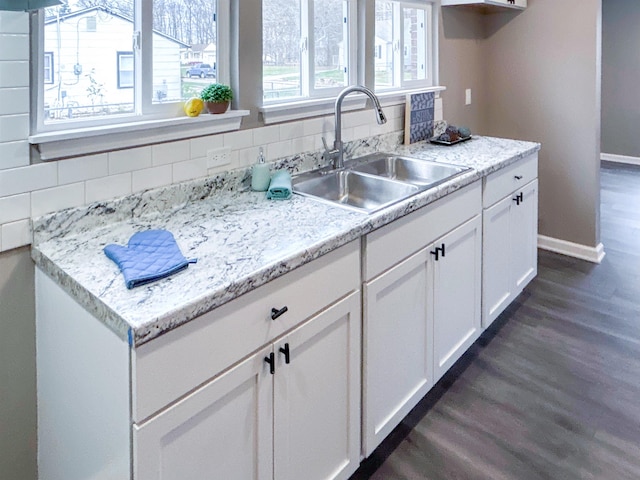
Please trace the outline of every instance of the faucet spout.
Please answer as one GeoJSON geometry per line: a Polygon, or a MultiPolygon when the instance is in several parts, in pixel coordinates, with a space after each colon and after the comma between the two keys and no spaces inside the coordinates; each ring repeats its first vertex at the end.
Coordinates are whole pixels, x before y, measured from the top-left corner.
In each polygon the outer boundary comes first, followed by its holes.
{"type": "Polygon", "coordinates": [[[336,99],[335,106],[335,130],[333,156],[335,160],[335,168],[339,169],[344,167],[344,145],[341,136],[341,126],[342,104],[345,97],[350,94],[356,92],[365,94],[373,101],[377,124],[382,124],[386,123],[386,117],[378,99],[372,90],[364,86],[358,85],[353,85],[342,90],[336,99]]]}

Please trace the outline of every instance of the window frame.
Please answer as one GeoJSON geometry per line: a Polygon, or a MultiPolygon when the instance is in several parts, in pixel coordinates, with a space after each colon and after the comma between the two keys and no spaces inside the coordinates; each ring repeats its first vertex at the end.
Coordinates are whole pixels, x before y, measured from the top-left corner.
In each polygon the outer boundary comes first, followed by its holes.
{"type": "MultiPolygon", "coordinates": [[[[31,58],[36,60],[31,62],[33,84],[31,90],[32,94],[31,103],[32,107],[31,126],[32,137],[53,132],[63,132],[71,130],[113,126],[125,123],[154,121],[160,119],[176,117],[181,101],[158,103],[153,103],[153,96],[145,93],[153,91],[153,0],[134,0],[133,36],[134,74],[134,107],[132,113],[118,114],[87,119],[72,119],[57,123],[45,123],[44,78],[44,10],[37,10],[31,13],[31,58]]],[[[229,84],[230,76],[231,14],[230,0],[213,0],[217,2],[216,15],[217,26],[216,49],[217,82],[229,84]]],[[[119,89],[120,78],[118,66],[116,62],[119,89]]]]}
{"type": "MultiPolygon", "coordinates": [[[[277,105],[298,103],[312,101],[320,99],[334,97],[346,86],[357,83],[358,73],[357,50],[359,41],[357,0],[343,0],[343,35],[347,39],[349,47],[345,50],[346,60],[345,85],[341,87],[327,88],[315,88],[315,46],[313,41],[315,24],[314,13],[315,0],[299,0],[300,4],[301,26],[300,36],[301,54],[300,69],[301,95],[297,97],[265,99],[263,94],[261,106],[266,107],[277,105]],[[344,15],[348,16],[344,22],[344,15]]],[[[264,84],[264,72],[260,79],[260,83],[264,84]]]]}
{"type": "MultiPolygon", "coordinates": [[[[438,56],[437,52],[438,44],[437,40],[438,30],[438,16],[435,11],[437,4],[431,0],[380,0],[393,3],[393,38],[392,42],[393,68],[393,85],[385,86],[376,85],[375,74],[372,80],[375,92],[383,94],[396,91],[413,90],[421,88],[435,88],[438,84],[438,56]],[[404,9],[419,9],[425,11],[425,46],[425,79],[411,80],[404,80],[404,69],[405,65],[404,54],[406,46],[404,42],[404,23],[403,19],[404,9]]],[[[375,72],[375,55],[370,58],[373,63],[373,68],[375,72]]],[[[373,7],[375,15],[376,4],[378,0],[374,0],[373,7]]],[[[374,20],[373,36],[376,37],[374,20]]]]}

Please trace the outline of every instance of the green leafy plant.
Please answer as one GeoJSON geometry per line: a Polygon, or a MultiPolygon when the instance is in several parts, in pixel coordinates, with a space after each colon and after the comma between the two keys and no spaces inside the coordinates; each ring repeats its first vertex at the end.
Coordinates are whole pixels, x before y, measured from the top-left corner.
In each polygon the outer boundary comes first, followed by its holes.
{"type": "Polygon", "coordinates": [[[217,83],[213,83],[204,88],[200,93],[200,97],[203,101],[208,102],[212,102],[216,103],[227,102],[233,99],[233,93],[231,88],[227,85],[217,83]]]}

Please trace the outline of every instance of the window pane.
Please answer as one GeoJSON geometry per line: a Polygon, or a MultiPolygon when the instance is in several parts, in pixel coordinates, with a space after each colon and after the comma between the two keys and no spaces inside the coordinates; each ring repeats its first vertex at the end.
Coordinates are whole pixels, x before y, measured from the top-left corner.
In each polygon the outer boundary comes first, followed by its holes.
{"type": "Polygon", "coordinates": [[[426,13],[424,9],[408,8],[404,8],[404,37],[403,41],[404,55],[404,73],[403,77],[405,81],[412,80],[422,80],[427,78],[426,67],[426,13]]]}
{"type": "Polygon", "coordinates": [[[153,78],[152,101],[156,103],[185,100],[198,95],[205,86],[215,81],[217,77],[217,2],[213,0],[153,0],[153,78]]]}
{"type": "Polygon", "coordinates": [[[348,37],[345,20],[346,13],[346,6],[344,0],[314,0],[314,25],[315,73],[314,84],[315,88],[332,88],[345,86],[345,69],[347,65],[348,53],[348,37]]]}
{"type": "Polygon", "coordinates": [[[263,0],[263,78],[264,100],[271,100],[302,96],[301,73],[301,9],[300,0],[263,0]]]}
{"type": "Polygon", "coordinates": [[[375,57],[375,87],[392,87],[394,83],[394,53],[393,49],[394,39],[394,17],[393,19],[394,7],[393,2],[389,1],[376,1],[375,16],[375,49],[376,53],[375,57]]]}
{"type": "Polygon", "coordinates": [[[118,52],[118,88],[130,88],[134,87],[134,61],[133,52],[118,52]]]}
{"type": "Polygon", "coordinates": [[[44,84],[45,124],[68,119],[90,118],[130,112],[134,109],[133,89],[118,89],[118,51],[130,51],[133,31],[133,0],[104,1],[102,6],[89,6],[96,2],[79,1],[70,6],[66,5],[46,9],[44,27],[44,51],[52,53],[56,61],[52,62],[51,83],[45,83],[49,73],[45,72],[44,84]]]}

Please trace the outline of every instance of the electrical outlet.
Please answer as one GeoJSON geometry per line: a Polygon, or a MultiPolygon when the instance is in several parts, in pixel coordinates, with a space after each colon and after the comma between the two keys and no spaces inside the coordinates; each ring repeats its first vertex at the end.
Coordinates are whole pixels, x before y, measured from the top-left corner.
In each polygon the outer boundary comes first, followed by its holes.
{"type": "Polygon", "coordinates": [[[222,147],[224,148],[213,149],[207,150],[207,164],[208,168],[220,166],[227,165],[231,163],[231,149],[228,147],[222,147]]]}
{"type": "Polygon", "coordinates": [[[471,105],[472,102],[471,97],[471,90],[469,87],[465,92],[465,105],[471,105]]]}

